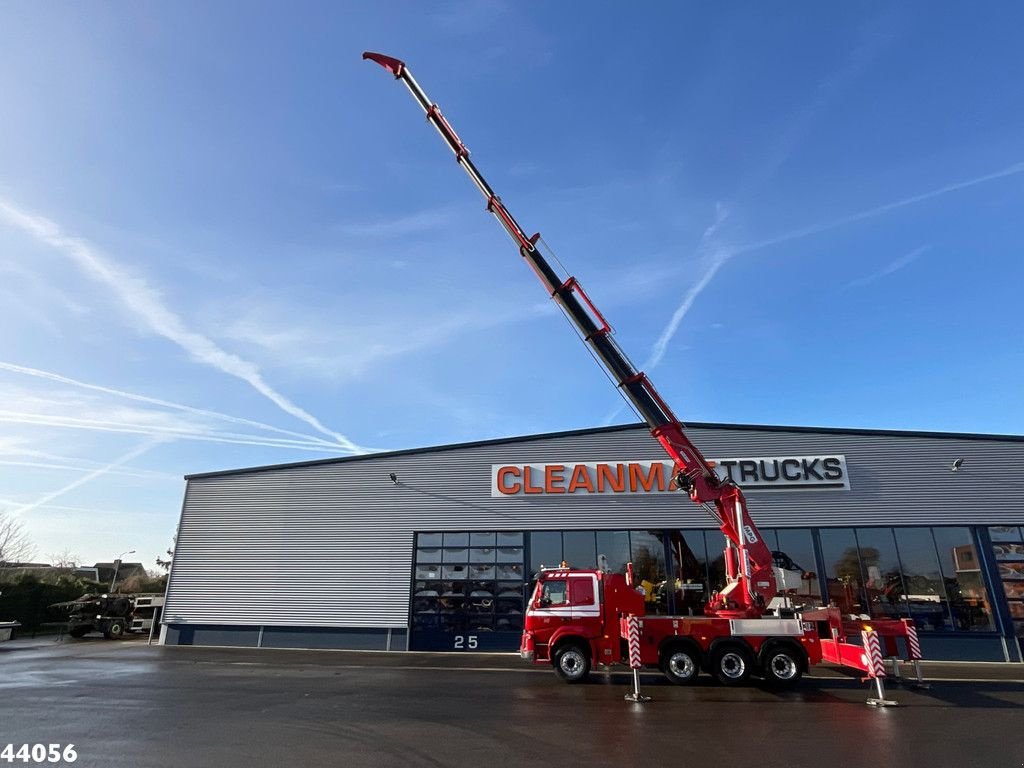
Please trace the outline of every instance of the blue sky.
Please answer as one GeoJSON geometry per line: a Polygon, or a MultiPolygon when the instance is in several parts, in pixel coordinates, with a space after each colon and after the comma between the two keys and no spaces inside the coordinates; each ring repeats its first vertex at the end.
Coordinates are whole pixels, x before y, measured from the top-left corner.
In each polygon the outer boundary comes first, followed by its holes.
{"type": "Polygon", "coordinates": [[[1024,61],[1017,36],[1024,14],[1019,4],[646,4],[546,2],[94,4],[12,2],[0,31],[0,439],[0,507],[24,521],[41,558],[68,549],[90,562],[133,548],[149,566],[174,534],[186,473],[601,425],[635,420],[554,309],[405,90],[359,54],[369,48],[402,58],[464,139],[478,165],[528,232],[539,230],[616,326],[620,343],[651,375],[681,418],[697,421],[1024,433],[1020,307],[1024,229],[1024,61]]]}

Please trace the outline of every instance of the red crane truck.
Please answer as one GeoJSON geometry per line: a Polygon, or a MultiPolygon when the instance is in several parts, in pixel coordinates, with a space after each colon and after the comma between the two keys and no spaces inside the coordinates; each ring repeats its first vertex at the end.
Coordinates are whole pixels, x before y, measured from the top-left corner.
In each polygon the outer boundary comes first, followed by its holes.
{"type": "Polygon", "coordinates": [[[744,495],[737,484],[720,476],[686,435],[683,427],[645,373],[637,369],[614,340],[612,328],[575,277],[559,275],[538,248],[539,234],[527,235],[472,162],[467,148],[400,59],[367,51],[362,56],[382,66],[406,86],[485,199],[487,207],[512,238],[523,257],[627,399],[674,462],[673,485],[714,516],[727,540],[724,555],[727,584],[704,605],[703,616],[647,616],[642,592],[634,586],[631,566],[625,575],[598,569],[557,568],[541,570],[526,612],[520,655],[536,664],[551,664],[559,677],[568,682],[584,681],[593,665],[622,664],[628,657],[626,645],[628,618],[639,617],[641,663],[659,667],[672,683],[687,684],[704,669],[726,685],[744,684],[753,673],[777,684],[794,684],[812,663],[829,661],[872,673],[872,659],[864,647],[848,641],[867,631],[876,633],[889,657],[898,655],[897,638],[905,638],[909,657],[916,662],[921,653],[911,620],[863,620],[844,616],[834,605],[783,618],[771,603],[776,594],[778,572],[772,555],[748,512],[744,495]]]}

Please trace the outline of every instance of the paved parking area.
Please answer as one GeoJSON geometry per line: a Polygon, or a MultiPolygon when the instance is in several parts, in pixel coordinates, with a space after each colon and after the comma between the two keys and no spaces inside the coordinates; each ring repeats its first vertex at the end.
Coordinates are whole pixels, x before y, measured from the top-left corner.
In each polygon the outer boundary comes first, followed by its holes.
{"type": "Polygon", "coordinates": [[[760,688],[726,689],[708,680],[689,688],[670,686],[658,676],[644,675],[644,691],[655,699],[645,706],[624,702],[629,676],[597,674],[589,685],[561,685],[548,670],[530,669],[511,656],[288,651],[150,647],[143,642],[97,641],[78,643],[20,643],[0,645],[0,744],[74,743],[82,766],[393,766],[684,765],[690,763],[772,767],[835,765],[880,766],[1020,766],[1024,761],[1024,669],[1019,665],[929,665],[929,675],[941,679],[928,691],[890,690],[902,706],[878,712],[864,704],[868,688],[855,679],[825,668],[791,692],[779,693],[760,688]]]}

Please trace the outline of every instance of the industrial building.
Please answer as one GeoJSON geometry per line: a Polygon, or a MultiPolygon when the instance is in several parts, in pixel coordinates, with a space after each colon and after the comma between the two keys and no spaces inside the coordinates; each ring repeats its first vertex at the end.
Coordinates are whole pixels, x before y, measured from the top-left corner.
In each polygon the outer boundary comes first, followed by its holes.
{"type": "MultiPolygon", "coordinates": [[[[194,475],[188,477],[161,631],[164,644],[294,648],[510,651],[516,649],[532,574],[543,565],[622,568],[631,560],[644,584],[649,613],[697,613],[713,591],[723,586],[723,536],[705,511],[668,487],[672,468],[644,425],[582,430],[194,475]]],[[[1012,436],[692,423],[687,432],[708,458],[743,487],[753,517],[786,573],[786,600],[795,606],[834,603],[851,613],[874,617],[913,617],[928,659],[1020,661],[1024,617],[1024,438],[1012,436]]]]}

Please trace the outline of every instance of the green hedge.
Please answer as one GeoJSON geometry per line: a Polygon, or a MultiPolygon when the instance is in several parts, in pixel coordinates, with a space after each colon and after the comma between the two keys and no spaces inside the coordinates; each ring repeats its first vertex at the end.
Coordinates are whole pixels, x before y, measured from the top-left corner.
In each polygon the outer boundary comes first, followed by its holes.
{"type": "Polygon", "coordinates": [[[0,582],[0,621],[17,621],[22,624],[21,633],[26,631],[35,632],[42,624],[65,622],[69,614],[69,610],[65,608],[50,608],[51,604],[71,601],[89,592],[104,592],[103,586],[97,583],[67,575],[63,575],[51,582],[42,581],[34,574],[23,574],[9,581],[0,582]]]}

